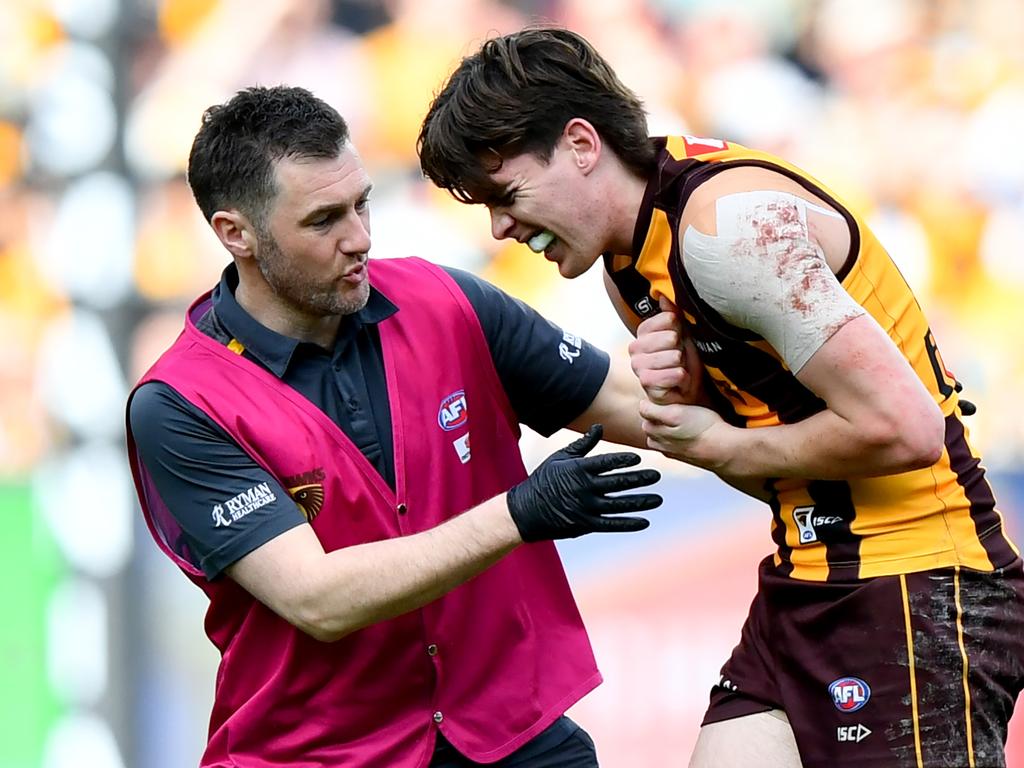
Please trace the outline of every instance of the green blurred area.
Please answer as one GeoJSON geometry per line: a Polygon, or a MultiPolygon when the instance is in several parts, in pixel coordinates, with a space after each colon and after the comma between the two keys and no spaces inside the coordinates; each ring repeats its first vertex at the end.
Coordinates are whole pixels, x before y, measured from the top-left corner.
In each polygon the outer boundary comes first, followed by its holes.
{"type": "Polygon", "coordinates": [[[63,571],[62,560],[51,537],[33,512],[30,488],[27,484],[0,483],[0,582],[3,586],[3,615],[0,621],[0,659],[3,665],[0,686],[0,768],[37,768],[41,763],[45,735],[60,713],[60,706],[48,682],[46,674],[46,610],[47,600],[63,571]]]}

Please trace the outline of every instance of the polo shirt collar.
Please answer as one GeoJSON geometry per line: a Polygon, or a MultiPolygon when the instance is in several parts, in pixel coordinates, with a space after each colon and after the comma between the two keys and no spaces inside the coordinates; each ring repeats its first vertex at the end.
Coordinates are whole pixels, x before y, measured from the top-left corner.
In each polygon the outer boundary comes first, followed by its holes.
{"type": "MultiPolygon", "coordinates": [[[[301,341],[278,333],[261,324],[246,311],[236,300],[235,295],[239,280],[236,265],[230,264],[223,272],[219,284],[214,288],[212,296],[213,306],[217,319],[228,333],[241,344],[256,359],[279,378],[283,377],[301,341]]],[[[368,302],[362,310],[342,318],[337,339],[348,337],[362,325],[376,324],[397,312],[399,308],[371,285],[368,302]]]]}

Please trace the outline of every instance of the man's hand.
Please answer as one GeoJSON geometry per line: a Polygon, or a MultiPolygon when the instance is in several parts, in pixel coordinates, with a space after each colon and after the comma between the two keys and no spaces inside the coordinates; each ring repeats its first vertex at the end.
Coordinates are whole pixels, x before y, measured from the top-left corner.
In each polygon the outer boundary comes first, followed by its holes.
{"type": "Polygon", "coordinates": [[[720,432],[727,432],[732,430],[716,412],[700,406],[675,403],[664,405],[647,400],[640,404],[643,431],[647,436],[648,447],[676,459],[714,471],[718,469],[713,458],[721,449],[717,436],[720,432]]]}
{"type": "Polygon", "coordinates": [[[659,301],[663,312],[642,322],[637,328],[637,337],[629,345],[631,366],[651,402],[661,405],[680,404],[704,404],[704,396],[701,384],[703,370],[693,340],[685,335],[675,307],[663,296],[659,301]]]}
{"type": "Polygon", "coordinates": [[[660,473],[652,469],[607,474],[612,470],[637,465],[641,459],[636,453],[624,452],[587,457],[589,453],[600,440],[603,432],[601,425],[593,425],[585,435],[550,456],[526,479],[507,492],[508,508],[524,542],[576,537],[591,532],[639,531],[650,526],[646,518],[617,515],[651,509],[661,505],[663,498],[656,494],[634,494],[613,497],[608,494],[652,485],[660,479],[660,473]]]}

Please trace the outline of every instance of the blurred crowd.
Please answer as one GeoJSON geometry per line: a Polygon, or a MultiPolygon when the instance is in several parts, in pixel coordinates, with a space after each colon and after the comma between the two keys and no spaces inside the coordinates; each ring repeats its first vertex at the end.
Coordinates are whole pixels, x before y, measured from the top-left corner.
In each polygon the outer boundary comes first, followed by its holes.
{"type": "MultiPolygon", "coordinates": [[[[340,109],[375,183],[371,207],[375,258],[415,254],[481,274],[609,350],[624,346],[625,333],[602,303],[596,274],[565,284],[550,265],[518,244],[493,242],[485,210],[460,205],[420,179],[414,146],[420,120],[447,71],[489,36],[539,21],[569,26],[588,37],[647,104],[652,133],[721,137],[779,154],[808,171],[864,212],[919,295],[946,361],[980,411],[969,422],[988,467],[1019,477],[1024,473],[1024,419],[1016,415],[1016,397],[1024,388],[1024,141],[1024,2],[1017,0],[222,0],[3,0],[0,11],[0,487],[27,488],[16,509],[29,511],[5,555],[29,545],[38,583],[40,520],[58,552],[45,599],[50,632],[73,640],[45,646],[51,698],[124,724],[127,714],[109,706],[110,676],[131,674],[106,659],[138,629],[106,636],[105,611],[118,612],[116,580],[131,570],[138,523],[122,447],[124,401],[131,384],[177,333],[185,304],[212,285],[228,260],[192,201],[184,176],[189,147],[204,108],[251,84],[304,85],[340,109]]],[[[109,736],[86,719],[74,721],[49,750],[47,765],[118,765],[109,736]],[[83,738],[92,745],[91,759],[81,762],[83,738]]],[[[27,654],[36,617],[31,605],[5,636],[27,654]]]]}
{"type": "Polygon", "coordinates": [[[866,212],[927,307],[948,365],[982,407],[972,426],[990,465],[1013,466],[1024,458],[1024,420],[1011,418],[1023,380],[1024,261],[1017,256],[1024,231],[1024,91],[1024,3],[1016,0],[388,0],[133,0],[15,0],[0,6],[0,401],[0,473],[13,477],[30,471],[64,441],[120,430],[117,406],[127,387],[173,331],[182,304],[209,286],[226,260],[195,208],[182,177],[189,145],[204,107],[253,82],[302,84],[333,103],[344,115],[378,186],[373,200],[375,256],[417,254],[474,269],[602,342],[615,343],[617,330],[583,311],[589,301],[559,300],[554,269],[517,246],[493,243],[482,211],[460,207],[419,178],[414,139],[429,98],[447,71],[482,39],[540,20],[568,26],[588,36],[647,104],[652,132],[719,136],[777,153],[803,166],[866,212]]]}
{"type": "Polygon", "coordinates": [[[372,202],[375,256],[415,254],[476,270],[545,310],[562,310],[570,323],[602,344],[622,341],[613,325],[584,313],[588,293],[566,309],[554,270],[519,246],[493,243],[482,211],[461,207],[420,180],[413,146],[420,118],[446,71],[484,38],[538,20],[567,25],[590,38],[648,105],[652,132],[715,136],[776,152],[802,166],[865,211],[925,304],[947,362],[982,408],[972,424],[990,465],[1013,466],[1024,456],[1024,419],[1009,418],[1024,380],[1020,299],[1024,298],[1024,144],[1024,4],[1016,0],[309,0],[133,0],[16,0],[0,5],[0,345],[0,475],[21,477],[66,443],[117,433],[125,389],[173,333],[183,304],[212,284],[226,260],[195,208],[182,174],[202,109],[248,84],[300,83],[341,110],[378,185],[372,202]]]}

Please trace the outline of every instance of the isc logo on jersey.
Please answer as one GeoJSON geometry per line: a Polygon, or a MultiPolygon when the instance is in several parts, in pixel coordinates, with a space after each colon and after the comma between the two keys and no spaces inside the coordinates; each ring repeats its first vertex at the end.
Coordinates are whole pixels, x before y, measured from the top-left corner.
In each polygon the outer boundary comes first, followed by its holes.
{"type": "Polygon", "coordinates": [[[839,711],[846,713],[852,713],[864,707],[870,698],[871,693],[870,688],[866,682],[856,677],[843,677],[832,682],[829,686],[829,691],[833,699],[834,704],[839,711]]]}
{"type": "Polygon", "coordinates": [[[466,424],[468,420],[468,414],[467,403],[464,390],[459,390],[447,396],[441,401],[438,413],[438,424],[444,431],[452,431],[466,424]]]}

